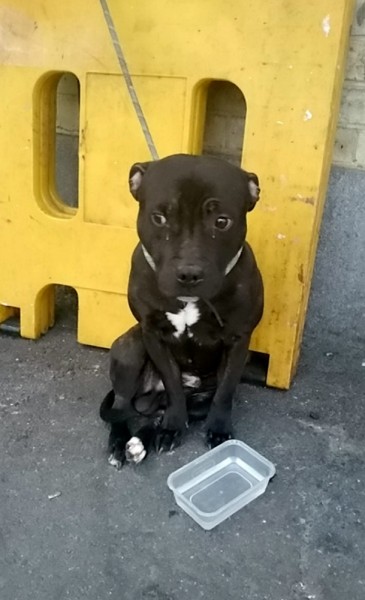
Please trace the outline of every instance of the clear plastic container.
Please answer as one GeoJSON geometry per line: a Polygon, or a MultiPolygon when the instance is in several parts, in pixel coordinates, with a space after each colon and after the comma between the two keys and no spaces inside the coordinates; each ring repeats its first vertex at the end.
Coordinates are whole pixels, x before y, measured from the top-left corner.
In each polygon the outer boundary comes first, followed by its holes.
{"type": "Polygon", "coordinates": [[[261,455],[244,443],[238,440],[229,440],[170,474],[167,481],[168,487],[173,491],[176,503],[204,529],[209,530],[213,528],[264,492],[269,481],[275,475],[275,466],[261,455]]]}

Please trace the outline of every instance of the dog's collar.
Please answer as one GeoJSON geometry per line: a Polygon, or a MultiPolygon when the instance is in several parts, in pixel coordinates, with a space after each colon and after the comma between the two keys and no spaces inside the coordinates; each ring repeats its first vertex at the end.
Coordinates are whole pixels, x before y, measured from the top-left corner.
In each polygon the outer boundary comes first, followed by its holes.
{"type": "Polygon", "coordinates": [[[243,247],[241,247],[233,258],[228,264],[225,271],[225,276],[227,276],[233,269],[236,265],[242,253],[243,249],[243,247]]]}
{"type": "MultiPolygon", "coordinates": [[[[225,270],[225,276],[227,276],[233,269],[236,265],[242,253],[243,249],[243,247],[241,247],[234,257],[232,259],[228,264],[225,270]]],[[[147,250],[144,245],[141,245],[144,256],[146,260],[146,261],[152,269],[154,271],[156,271],[156,265],[154,260],[147,250]]]]}
{"type": "Polygon", "coordinates": [[[154,271],[156,271],[156,265],[153,258],[152,257],[144,246],[145,245],[141,245],[144,256],[146,260],[146,261],[152,269],[154,271]]]}

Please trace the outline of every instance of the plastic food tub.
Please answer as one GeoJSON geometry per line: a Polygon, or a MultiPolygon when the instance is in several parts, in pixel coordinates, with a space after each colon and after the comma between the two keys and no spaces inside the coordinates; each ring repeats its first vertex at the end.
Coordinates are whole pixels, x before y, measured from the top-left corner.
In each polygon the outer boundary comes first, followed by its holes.
{"type": "Polygon", "coordinates": [[[264,492],[269,481],[275,475],[275,468],[273,464],[243,442],[231,439],[227,441],[172,473],[167,480],[168,487],[173,491],[177,504],[204,529],[209,530],[213,528],[264,492]]]}

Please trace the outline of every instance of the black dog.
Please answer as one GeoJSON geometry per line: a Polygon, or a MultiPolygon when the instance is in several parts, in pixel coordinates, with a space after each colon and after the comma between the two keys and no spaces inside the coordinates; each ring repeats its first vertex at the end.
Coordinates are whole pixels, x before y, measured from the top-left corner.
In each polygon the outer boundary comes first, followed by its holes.
{"type": "Polygon", "coordinates": [[[246,240],[246,213],[253,209],[259,196],[259,184],[257,176],[216,158],[202,156],[174,155],[154,162],[138,163],[131,167],[129,183],[131,192],[139,203],[137,228],[140,241],[134,252],[128,290],[129,305],[138,324],[116,340],[112,346],[110,372],[113,389],[103,401],[100,411],[101,418],[111,424],[109,447],[111,452],[110,463],[119,467],[125,458],[137,463],[143,460],[152,441],[157,437],[157,450],[168,450],[177,445],[190,415],[207,413],[207,443],[213,447],[232,437],[231,409],[233,395],[243,373],[251,335],[261,317],[263,309],[263,284],[251,249],[246,240]],[[135,418],[137,432],[131,438],[131,424],[135,418]]]}

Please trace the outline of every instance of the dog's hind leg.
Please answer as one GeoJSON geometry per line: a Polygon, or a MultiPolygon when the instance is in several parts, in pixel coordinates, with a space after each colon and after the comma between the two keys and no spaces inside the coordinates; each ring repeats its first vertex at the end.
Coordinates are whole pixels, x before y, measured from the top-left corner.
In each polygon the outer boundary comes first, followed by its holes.
{"type": "Polygon", "coordinates": [[[111,430],[109,436],[108,445],[108,449],[109,455],[108,460],[109,464],[115,467],[119,470],[123,465],[126,459],[126,454],[125,450],[127,441],[130,437],[130,432],[127,423],[123,422],[124,423],[113,423],[111,426],[111,430]]]}
{"type": "Polygon", "coordinates": [[[128,425],[128,420],[135,412],[132,402],[140,384],[141,375],[146,359],[146,353],[144,349],[139,326],[135,326],[117,339],[112,345],[110,353],[110,372],[113,388],[104,399],[100,407],[100,418],[111,425],[108,446],[109,455],[108,462],[117,469],[121,468],[126,459],[125,450],[126,444],[131,437],[128,425]]]}
{"type": "Polygon", "coordinates": [[[149,388],[148,381],[151,380],[153,389],[154,379],[143,342],[140,326],[136,325],[116,340],[111,347],[110,356],[110,375],[113,388],[104,399],[100,407],[100,416],[103,420],[111,425],[108,447],[110,452],[109,463],[120,468],[126,459],[138,463],[146,456],[150,444],[149,438],[153,433],[153,427],[142,428],[140,437],[141,443],[134,447],[131,443],[127,457],[126,455],[126,444],[132,437],[130,427],[133,417],[140,417],[138,407],[140,403],[146,414],[154,413],[155,407],[156,393],[143,393],[149,388]]]}
{"type": "Polygon", "coordinates": [[[110,390],[102,401],[99,412],[101,419],[110,424],[111,428],[108,443],[108,450],[109,454],[108,463],[120,470],[125,460],[125,445],[131,434],[126,419],[121,420],[119,412],[112,408],[115,400],[115,395],[114,390],[110,390]]]}
{"type": "Polygon", "coordinates": [[[125,447],[125,453],[127,461],[136,465],[142,462],[146,457],[149,451],[153,447],[160,422],[160,419],[150,419],[147,423],[138,429],[136,433],[130,438],[125,447]]]}
{"type": "Polygon", "coordinates": [[[144,345],[140,325],[137,324],[113,342],[110,352],[110,376],[115,394],[115,400],[114,411],[118,411],[128,418],[133,411],[132,401],[137,395],[142,385],[143,373],[148,357],[144,345]]]}

